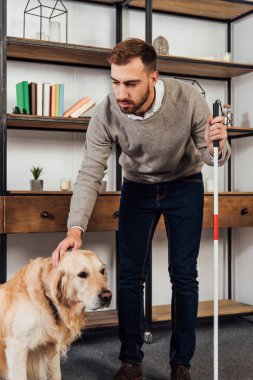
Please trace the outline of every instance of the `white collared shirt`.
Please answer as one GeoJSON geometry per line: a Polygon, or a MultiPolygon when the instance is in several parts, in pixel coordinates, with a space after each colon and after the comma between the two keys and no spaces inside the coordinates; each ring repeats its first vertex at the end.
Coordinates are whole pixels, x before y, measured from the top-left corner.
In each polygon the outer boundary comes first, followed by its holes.
{"type": "Polygon", "coordinates": [[[146,119],[150,117],[161,107],[164,95],[164,84],[162,80],[158,80],[155,86],[155,99],[150,109],[145,113],[143,117],[133,114],[128,114],[127,116],[130,118],[134,120],[142,120],[146,119]]]}

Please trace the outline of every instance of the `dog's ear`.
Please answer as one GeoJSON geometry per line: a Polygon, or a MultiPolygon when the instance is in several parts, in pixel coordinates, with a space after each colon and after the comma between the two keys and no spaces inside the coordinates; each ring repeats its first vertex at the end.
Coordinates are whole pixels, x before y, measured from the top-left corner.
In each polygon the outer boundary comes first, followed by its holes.
{"type": "Polygon", "coordinates": [[[68,281],[67,276],[62,270],[57,277],[56,282],[56,297],[59,303],[64,306],[69,307],[69,305],[67,299],[67,285],[68,281]]]}

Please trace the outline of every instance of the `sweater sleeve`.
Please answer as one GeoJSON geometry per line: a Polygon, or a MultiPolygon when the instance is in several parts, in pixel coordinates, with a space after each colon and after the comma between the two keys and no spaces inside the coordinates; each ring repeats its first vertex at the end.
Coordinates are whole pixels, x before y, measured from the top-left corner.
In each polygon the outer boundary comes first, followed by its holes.
{"type": "Polygon", "coordinates": [[[97,195],[100,189],[101,183],[104,173],[107,168],[107,160],[112,150],[113,140],[106,126],[103,122],[101,107],[98,108],[90,121],[86,136],[86,140],[84,145],[83,160],[74,185],[73,194],[71,200],[70,209],[67,226],[70,228],[74,226],[79,226],[86,232],[88,222],[96,201],[97,195]]]}
{"type": "MultiPolygon", "coordinates": [[[[208,117],[211,113],[207,104],[204,98],[197,92],[194,97],[194,102],[192,120],[192,124],[191,135],[195,145],[200,152],[202,156],[203,160],[207,165],[212,166],[214,165],[214,162],[207,147],[206,141],[204,136],[208,117]]],[[[218,162],[219,166],[223,166],[229,158],[231,154],[231,148],[227,140],[222,151],[222,155],[218,162]]]]}

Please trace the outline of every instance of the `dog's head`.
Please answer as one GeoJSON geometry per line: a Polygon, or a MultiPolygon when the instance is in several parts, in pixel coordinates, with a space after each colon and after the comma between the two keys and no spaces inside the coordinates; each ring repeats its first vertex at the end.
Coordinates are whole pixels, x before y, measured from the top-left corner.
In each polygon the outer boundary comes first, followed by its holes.
{"type": "Polygon", "coordinates": [[[67,252],[60,262],[55,272],[54,289],[54,297],[58,303],[67,307],[71,307],[75,303],[82,305],[84,310],[89,311],[110,306],[112,295],[109,289],[108,290],[106,267],[98,257],[96,254],[90,251],[79,250],[77,251],[67,252]]]}

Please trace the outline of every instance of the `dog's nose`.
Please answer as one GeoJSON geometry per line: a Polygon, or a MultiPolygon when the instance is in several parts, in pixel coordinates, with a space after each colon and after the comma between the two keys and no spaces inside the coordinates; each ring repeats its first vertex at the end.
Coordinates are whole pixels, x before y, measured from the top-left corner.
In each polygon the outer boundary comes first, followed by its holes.
{"type": "Polygon", "coordinates": [[[111,291],[107,289],[103,290],[99,293],[99,299],[101,303],[101,305],[105,306],[109,306],[111,301],[112,295],[111,291]]]}

